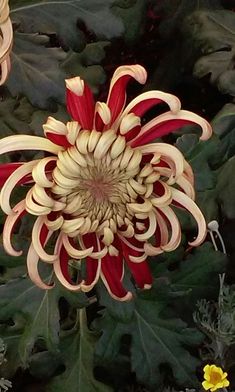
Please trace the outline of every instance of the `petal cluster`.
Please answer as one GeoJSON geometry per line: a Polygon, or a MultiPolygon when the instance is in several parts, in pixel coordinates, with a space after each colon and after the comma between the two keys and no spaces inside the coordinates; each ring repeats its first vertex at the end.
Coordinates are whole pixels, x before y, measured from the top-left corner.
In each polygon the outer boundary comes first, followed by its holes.
{"type": "Polygon", "coordinates": [[[216,366],[215,364],[211,365],[207,364],[203,369],[204,373],[204,377],[205,381],[202,382],[202,385],[205,390],[209,390],[213,392],[219,389],[226,388],[230,384],[227,378],[228,374],[221,369],[221,368],[216,366]]]}
{"type": "Polygon", "coordinates": [[[65,124],[50,116],[43,126],[45,138],[26,135],[11,136],[0,140],[0,154],[20,150],[41,150],[47,153],[44,158],[27,162],[4,165],[1,171],[2,188],[0,198],[0,204],[7,217],[3,232],[3,244],[8,254],[17,256],[22,253],[12,246],[11,239],[15,225],[24,214],[28,213],[35,217],[32,233],[32,239],[27,258],[28,271],[31,278],[40,288],[47,289],[53,287],[42,281],[38,271],[38,264],[40,260],[52,265],[55,275],[64,286],[73,291],[90,291],[100,278],[113,298],[124,301],[132,298],[132,293],[127,291],[122,283],[125,266],[129,268],[138,288],[151,288],[152,278],[146,257],[175,250],[181,241],[181,230],[180,223],[175,212],[175,207],[187,210],[194,218],[198,227],[197,235],[190,244],[197,247],[204,239],[206,234],[206,225],[203,215],[194,201],[194,181],[192,169],[181,153],[176,147],[162,142],[160,138],[187,124],[198,124],[202,129],[201,139],[206,141],[211,135],[211,128],[207,121],[195,114],[181,109],[178,97],[157,90],[143,93],[126,105],[126,85],[132,78],[144,85],[147,77],[145,69],[141,65],[120,66],[114,73],[106,102],[95,102],[91,90],[79,76],[66,80],[67,108],[73,120],[65,124]],[[143,117],[148,110],[162,103],[168,105],[169,111],[157,116],[143,125],[143,117]],[[11,194],[15,187],[27,184],[25,198],[12,208],[10,200],[11,194]],[[77,262],[86,258],[86,274],[75,278],[70,272],[70,260],[77,262]],[[53,245],[54,249],[53,253],[46,252],[49,245],[53,245]]]}
{"type": "Polygon", "coordinates": [[[10,63],[10,54],[12,46],[13,38],[13,31],[11,21],[9,17],[9,9],[8,0],[0,0],[0,28],[1,32],[0,39],[0,64],[1,68],[0,85],[1,85],[6,81],[8,74],[9,73],[11,64],[10,63]]]}

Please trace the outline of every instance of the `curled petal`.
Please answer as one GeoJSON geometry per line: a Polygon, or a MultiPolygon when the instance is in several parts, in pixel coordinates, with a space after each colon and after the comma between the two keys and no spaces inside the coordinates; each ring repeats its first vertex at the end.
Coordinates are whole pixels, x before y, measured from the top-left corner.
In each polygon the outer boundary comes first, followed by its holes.
{"type": "Polygon", "coordinates": [[[149,227],[147,231],[141,234],[135,234],[135,238],[140,241],[145,241],[152,237],[154,234],[156,230],[157,224],[156,215],[154,211],[150,211],[149,214],[148,219],[149,217],[149,227]]]}
{"type": "Polygon", "coordinates": [[[96,129],[98,131],[103,131],[104,127],[110,123],[111,119],[111,113],[109,108],[106,103],[102,102],[96,102],[95,108],[94,125],[94,129],[96,129]]]}
{"type": "Polygon", "coordinates": [[[43,216],[39,216],[36,220],[33,227],[32,234],[32,243],[35,250],[39,256],[42,260],[48,263],[52,263],[54,262],[56,257],[54,254],[50,255],[44,250],[43,246],[45,242],[46,237],[50,238],[52,234],[52,232],[48,230],[47,226],[45,224],[45,219],[43,216]]]}
{"type": "Polygon", "coordinates": [[[82,249],[86,249],[92,246],[94,246],[95,252],[94,250],[90,256],[93,259],[103,259],[103,257],[107,255],[108,251],[108,247],[106,246],[103,247],[103,249],[101,249],[100,243],[98,238],[95,233],[89,233],[78,237],[80,238],[79,239],[79,242],[82,249]]]}
{"type": "Polygon", "coordinates": [[[69,259],[68,254],[64,247],[61,234],[60,236],[59,234],[55,247],[55,255],[57,256],[54,263],[54,271],[57,278],[63,286],[67,288],[68,290],[76,292],[81,290],[81,284],[85,282],[83,281],[78,284],[72,284],[72,281],[68,271],[68,267],[69,259]]]}
{"type": "Polygon", "coordinates": [[[102,159],[109,149],[116,138],[116,135],[114,131],[113,130],[110,130],[103,132],[95,148],[94,153],[94,158],[97,159],[102,159]]]}
{"type": "Polygon", "coordinates": [[[122,66],[118,67],[114,73],[113,77],[111,81],[110,86],[107,102],[107,104],[110,109],[112,117],[111,120],[112,125],[121,113],[125,104],[126,98],[126,88],[127,84],[131,78],[133,78],[143,85],[146,81],[147,75],[146,70],[142,66],[138,65],[129,65],[127,66],[122,66]]]}
{"type": "Polygon", "coordinates": [[[86,260],[86,276],[85,283],[81,283],[81,290],[84,292],[89,292],[95,285],[98,281],[100,276],[101,266],[102,261],[100,259],[97,261],[87,257],[86,260]]]}
{"type": "Polygon", "coordinates": [[[27,267],[29,276],[33,283],[40,288],[44,290],[48,290],[53,288],[54,287],[54,283],[50,284],[45,284],[47,283],[43,282],[39,274],[38,270],[39,256],[37,252],[35,250],[32,243],[31,244],[28,251],[27,260],[27,267]]]}
{"type": "Polygon", "coordinates": [[[128,205],[131,210],[136,213],[149,213],[152,209],[152,205],[150,201],[149,200],[145,200],[144,203],[129,203],[128,205]]]}
{"type": "Polygon", "coordinates": [[[25,200],[26,202],[26,209],[30,214],[38,216],[42,215],[46,215],[50,213],[51,212],[51,208],[50,207],[42,206],[35,202],[33,195],[33,188],[31,188],[27,193],[25,200]]]}
{"type": "Polygon", "coordinates": [[[164,207],[158,207],[158,209],[167,219],[170,224],[171,228],[171,237],[168,243],[164,245],[161,245],[161,248],[165,251],[170,251],[174,250],[179,246],[181,239],[181,229],[179,221],[176,215],[173,210],[170,207],[166,206],[164,207]]]}
{"type": "Polygon", "coordinates": [[[81,259],[91,255],[92,251],[93,251],[94,247],[92,247],[82,250],[80,250],[74,247],[71,242],[73,240],[69,240],[68,236],[64,235],[62,235],[62,241],[64,246],[66,250],[69,255],[70,256],[75,259],[81,259]]]}
{"type": "Polygon", "coordinates": [[[79,122],[83,129],[92,129],[94,113],[94,102],[93,95],[88,85],[79,77],[69,79],[65,80],[67,89],[66,88],[67,96],[67,107],[68,111],[71,115],[74,120],[79,122]]]}
{"type": "Polygon", "coordinates": [[[207,232],[207,229],[205,220],[200,210],[194,202],[194,201],[189,198],[188,196],[176,189],[172,189],[172,192],[173,200],[180,204],[190,212],[196,221],[198,225],[198,234],[195,240],[194,241],[189,243],[192,246],[197,246],[201,244],[204,240],[206,236],[207,232]]]}
{"type": "Polygon", "coordinates": [[[128,239],[128,240],[122,236],[119,235],[120,240],[123,253],[124,257],[126,261],[130,261],[135,263],[139,263],[143,262],[146,258],[147,256],[144,250],[143,243],[139,241],[134,237],[128,239]]]}
{"type": "Polygon", "coordinates": [[[43,126],[43,128],[45,136],[46,136],[48,132],[52,133],[56,135],[61,135],[66,136],[68,132],[66,125],[62,122],[57,120],[54,118],[50,116],[49,116],[46,123],[43,126]]]}
{"type": "Polygon", "coordinates": [[[1,9],[1,39],[0,56],[1,70],[1,74],[0,85],[3,85],[7,78],[8,74],[10,70],[10,57],[9,55],[12,47],[13,37],[13,31],[11,21],[9,17],[9,6],[2,8],[1,9]]]}
{"type": "Polygon", "coordinates": [[[47,121],[43,126],[45,136],[54,143],[65,148],[71,146],[67,138],[68,130],[65,124],[60,121],[57,120],[52,117],[48,117],[47,121]]]}
{"type": "Polygon", "coordinates": [[[180,100],[175,96],[171,94],[156,90],[143,93],[139,95],[129,103],[123,112],[122,118],[128,114],[133,112],[137,116],[142,117],[148,110],[162,102],[166,103],[169,107],[172,113],[176,113],[180,111],[181,105],[180,100]]]}
{"type": "Polygon", "coordinates": [[[158,182],[154,184],[153,188],[155,193],[152,195],[157,197],[152,197],[151,200],[152,204],[156,207],[161,206],[165,206],[170,204],[172,200],[172,196],[171,187],[162,181],[158,181],[158,182]],[[161,195],[159,196],[157,195],[159,187],[160,186],[161,188],[161,195]]]}
{"type": "Polygon", "coordinates": [[[2,61],[1,66],[1,71],[0,82],[0,86],[4,84],[8,76],[8,75],[10,72],[11,67],[10,56],[9,56],[4,60],[2,61]]]}
{"type": "Polygon", "coordinates": [[[139,147],[140,150],[143,155],[149,154],[153,154],[158,153],[156,154],[161,154],[161,159],[165,160],[170,158],[170,161],[174,163],[175,168],[174,177],[177,178],[183,173],[184,169],[184,158],[181,152],[175,147],[171,145],[164,143],[151,143],[153,144],[149,144],[139,147]]]}
{"type": "Polygon", "coordinates": [[[35,162],[35,166],[33,168],[32,172],[32,176],[35,182],[36,183],[40,186],[45,188],[49,188],[53,186],[53,181],[49,180],[48,177],[47,166],[53,164],[52,168],[56,164],[57,158],[58,157],[48,157],[33,162],[35,162]]]}
{"type": "Polygon", "coordinates": [[[211,137],[212,133],[212,129],[210,125],[206,120],[199,116],[194,113],[185,110],[181,110],[175,114],[168,112],[158,116],[143,126],[141,130],[137,136],[130,143],[132,147],[136,147],[150,142],[155,139],[166,135],[176,130],[185,125],[195,124],[199,125],[202,129],[202,134],[200,138],[202,140],[206,140],[211,137]]]}
{"type": "Polygon", "coordinates": [[[67,138],[70,144],[73,145],[75,144],[76,140],[81,129],[81,127],[79,123],[75,121],[70,121],[72,122],[67,122],[67,129],[68,131],[67,138]]]}
{"type": "Polygon", "coordinates": [[[0,140],[0,154],[2,154],[8,152],[16,151],[21,150],[39,150],[46,151],[51,153],[58,154],[58,152],[62,150],[62,147],[57,145],[46,139],[41,137],[36,136],[24,135],[13,135],[4,138],[0,140]]]}
{"type": "Polygon", "coordinates": [[[3,244],[4,248],[9,255],[14,256],[20,256],[22,253],[22,251],[17,251],[12,247],[11,240],[11,236],[15,226],[18,221],[25,213],[25,200],[21,200],[13,209],[13,213],[12,214],[7,216],[3,229],[3,244]]]}
{"type": "Polygon", "coordinates": [[[134,128],[138,127],[139,130],[141,125],[140,117],[136,116],[134,113],[130,113],[125,116],[123,116],[120,125],[120,131],[121,135],[124,135],[131,131],[134,128]]]}
{"type": "Polygon", "coordinates": [[[0,204],[2,209],[6,214],[10,214],[12,213],[12,209],[10,205],[10,200],[11,194],[15,186],[21,182],[25,177],[31,173],[33,168],[35,164],[37,164],[38,160],[36,161],[32,161],[19,166],[8,178],[2,188],[0,196],[0,204]]]}

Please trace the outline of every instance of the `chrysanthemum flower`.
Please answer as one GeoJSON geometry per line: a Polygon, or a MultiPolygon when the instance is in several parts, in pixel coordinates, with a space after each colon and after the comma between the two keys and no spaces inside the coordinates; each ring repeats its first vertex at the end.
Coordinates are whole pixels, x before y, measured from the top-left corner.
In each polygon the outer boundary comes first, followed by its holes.
{"type": "Polygon", "coordinates": [[[219,389],[227,387],[230,383],[227,379],[228,374],[221,369],[221,368],[216,366],[215,364],[211,365],[207,364],[203,369],[204,373],[204,377],[205,381],[202,382],[202,385],[205,390],[209,390],[213,392],[219,389]]]}
{"type": "Polygon", "coordinates": [[[8,0],[0,0],[0,28],[1,32],[0,37],[0,67],[1,71],[0,78],[0,85],[1,85],[5,82],[7,77],[10,70],[10,52],[12,47],[13,37],[13,31],[11,21],[9,17],[9,9],[8,0]]]}
{"type": "Polygon", "coordinates": [[[166,135],[184,125],[193,124],[201,125],[202,131],[201,139],[205,140],[211,136],[211,127],[205,120],[193,113],[180,109],[180,100],[173,95],[158,91],[145,92],[133,100],[125,107],[127,82],[133,78],[144,85],[147,76],[144,68],[139,65],[118,67],[112,78],[107,102],[94,102],[90,89],[80,77],[66,80],[67,92],[67,108],[73,120],[65,124],[50,117],[43,126],[46,138],[24,135],[9,136],[0,141],[0,154],[20,150],[41,150],[47,152],[46,157],[23,163],[9,164],[1,169],[2,188],[0,202],[2,209],[8,216],[4,225],[3,236],[4,247],[10,255],[21,255],[11,245],[11,236],[16,222],[27,212],[36,217],[32,232],[32,242],[28,251],[27,262],[29,276],[40,288],[47,289],[52,287],[41,280],[38,271],[39,259],[53,266],[55,275],[64,286],[73,291],[88,291],[92,289],[100,277],[112,297],[123,301],[131,298],[133,294],[125,289],[122,284],[125,263],[128,266],[136,283],[139,288],[151,288],[152,278],[146,258],[176,249],[181,241],[181,226],[171,205],[188,210],[196,220],[198,227],[198,234],[190,244],[195,247],[203,241],[206,233],[205,219],[194,201],[193,172],[179,150],[173,146],[159,141],[153,142],[156,138],[166,135]],[[68,260],[80,260],[86,257],[86,277],[75,285],[69,273],[68,260]],[[27,183],[31,179],[34,183],[27,192],[25,198],[12,208],[10,204],[11,193],[15,186],[27,183]],[[142,125],[141,120],[147,110],[164,101],[171,109],[142,125]],[[52,234],[56,241],[53,254],[48,254],[45,248],[50,241],[52,234]]]}

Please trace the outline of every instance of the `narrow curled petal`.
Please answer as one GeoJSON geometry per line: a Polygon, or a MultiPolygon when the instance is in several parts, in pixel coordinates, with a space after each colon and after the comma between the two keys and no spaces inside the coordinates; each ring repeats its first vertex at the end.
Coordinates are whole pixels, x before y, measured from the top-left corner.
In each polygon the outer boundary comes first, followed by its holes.
{"type": "Polygon", "coordinates": [[[198,234],[195,240],[189,243],[192,246],[197,246],[201,244],[204,240],[206,236],[207,232],[206,222],[202,213],[193,200],[191,200],[188,196],[176,189],[172,189],[172,194],[174,202],[175,201],[188,210],[192,215],[196,221],[198,225],[198,234]]]}
{"type": "Polygon", "coordinates": [[[32,243],[31,244],[28,251],[27,260],[27,267],[29,276],[33,283],[40,288],[44,290],[48,290],[53,288],[54,287],[54,283],[48,284],[44,282],[41,278],[39,274],[38,268],[39,260],[39,256],[35,250],[32,243]]]}
{"type": "Polygon", "coordinates": [[[1,74],[0,85],[3,85],[7,78],[8,74],[10,70],[10,54],[12,46],[13,38],[13,31],[11,21],[9,17],[9,8],[8,4],[5,0],[1,6],[1,16],[0,14],[1,19],[1,23],[0,27],[1,31],[1,37],[0,56],[1,70],[1,74]]]}
{"type": "Polygon", "coordinates": [[[14,171],[8,178],[2,188],[0,195],[0,204],[2,209],[6,214],[10,214],[12,213],[12,209],[10,205],[10,197],[12,192],[16,185],[22,183],[24,178],[31,173],[34,167],[39,161],[40,160],[35,160],[37,161],[32,161],[21,165],[17,168],[14,171]]]}
{"type": "Polygon", "coordinates": [[[74,78],[69,79],[65,80],[67,89],[66,88],[67,96],[67,107],[68,111],[71,115],[74,120],[79,122],[83,129],[92,129],[94,112],[94,102],[93,95],[88,85],[79,77],[74,78]]]}
{"type": "Polygon", "coordinates": [[[126,88],[127,84],[132,77],[140,83],[144,84],[147,78],[147,74],[145,70],[142,66],[138,65],[131,65],[129,66],[122,66],[118,67],[114,73],[113,77],[111,81],[110,86],[107,102],[107,104],[110,109],[112,117],[111,118],[111,124],[115,123],[114,122],[120,114],[125,104],[126,98],[126,88]]]}
{"type": "Polygon", "coordinates": [[[3,153],[21,150],[39,150],[46,151],[51,153],[58,154],[58,152],[62,150],[62,147],[55,144],[48,140],[41,137],[36,136],[24,135],[12,135],[14,136],[9,136],[4,138],[0,140],[0,154],[5,154],[3,153]]]}
{"type": "Polygon", "coordinates": [[[165,93],[161,91],[157,91],[149,91],[139,95],[129,103],[123,112],[120,121],[124,117],[130,113],[132,113],[141,118],[148,110],[162,102],[166,103],[169,107],[172,113],[176,113],[180,110],[181,106],[180,100],[175,96],[171,94],[165,93]]]}
{"type": "Polygon", "coordinates": [[[184,170],[184,158],[181,152],[175,147],[171,145],[164,143],[152,143],[140,147],[138,148],[141,152],[144,155],[154,153],[160,154],[162,160],[169,160],[173,163],[175,167],[174,178],[177,178],[183,174],[184,170]]]}
{"type": "Polygon", "coordinates": [[[13,209],[13,213],[12,214],[7,216],[3,229],[3,244],[4,248],[9,255],[14,256],[20,256],[22,253],[22,251],[17,251],[12,247],[11,240],[11,236],[15,226],[18,221],[25,213],[25,200],[21,200],[13,209]]]}
{"type": "Polygon", "coordinates": [[[32,243],[35,250],[40,258],[41,259],[46,262],[51,263],[55,262],[56,256],[53,254],[51,255],[47,253],[44,249],[45,238],[48,236],[49,237],[50,237],[52,233],[50,232],[45,224],[45,219],[43,216],[39,216],[36,220],[33,227],[32,234],[32,243]]]}
{"type": "Polygon", "coordinates": [[[166,135],[174,131],[185,125],[189,125],[194,124],[199,125],[202,129],[202,134],[200,138],[202,140],[206,140],[211,137],[212,133],[212,129],[210,125],[206,120],[199,116],[194,113],[184,110],[180,110],[178,113],[174,114],[170,112],[167,112],[155,118],[143,126],[141,130],[137,136],[131,142],[131,147],[136,147],[150,142],[155,139],[166,135]]]}
{"type": "Polygon", "coordinates": [[[106,103],[102,102],[96,102],[95,108],[94,125],[94,129],[98,130],[96,131],[101,131],[104,129],[105,125],[109,124],[111,120],[111,113],[109,108],[106,103]]]}
{"type": "Polygon", "coordinates": [[[54,264],[54,271],[57,278],[63,286],[70,290],[75,292],[77,291],[81,291],[81,283],[85,282],[81,282],[77,284],[73,284],[70,276],[68,271],[69,265],[69,257],[67,252],[64,247],[62,239],[62,235],[59,235],[55,247],[55,252],[56,258],[54,264]]]}

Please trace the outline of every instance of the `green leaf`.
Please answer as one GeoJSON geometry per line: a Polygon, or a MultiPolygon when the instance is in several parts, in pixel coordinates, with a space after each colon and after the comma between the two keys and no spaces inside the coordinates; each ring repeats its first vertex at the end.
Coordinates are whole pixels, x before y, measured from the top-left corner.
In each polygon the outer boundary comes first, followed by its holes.
{"type": "Polygon", "coordinates": [[[186,300],[191,306],[200,298],[210,296],[214,294],[218,283],[218,274],[224,271],[227,259],[225,255],[219,251],[215,251],[211,243],[204,243],[203,245],[193,250],[193,252],[187,255],[187,257],[181,261],[178,269],[170,274],[171,285],[171,289],[178,291],[187,291],[188,293],[186,300]]]}
{"type": "Polygon", "coordinates": [[[209,165],[210,161],[213,157],[219,143],[219,139],[214,135],[210,140],[206,141],[199,141],[197,136],[193,134],[188,134],[182,136],[178,138],[176,142],[176,146],[184,155],[191,165],[193,169],[195,177],[195,187],[197,191],[202,191],[214,188],[216,182],[215,173],[211,169],[209,165]]]}
{"type": "Polygon", "coordinates": [[[220,91],[226,94],[235,95],[235,80],[234,63],[235,41],[235,17],[234,12],[226,10],[208,11],[202,11],[194,12],[186,21],[187,31],[191,39],[194,46],[198,47],[203,55],[195,64],[194,71],[195,76],[200,78],[210,74],[211,83],[216,84],[220,91]]]}
{"type": "Polygon", "coordinates": [[[113,12],[121,18],[123,22],[125,30],[124,37],[128,44],[134,43],[139,37],[143,31],[143,23],[146,11],[146,5],[147,5],[145,0],[116,0],[113,7],[113,12]]]}
{"type": "MultiPolygon", "coordinates": [[[[68,293],[66,289],[57,282],[54,289],[45,291],[38,288],[27,278],[20,278],[8,282],[0,287],[0,318],[1,322],[11,319],[16,323],[18,315],[22,315],[26,320],[19,343],[19,355],[24,366],[26,366],[30,355],[36,341],[40,338],[44,340],[47,348],[53,352],[58,350],[60,323],[60,317],[58,305],[60,298],[63,297],[69,302],[71,301],[74,306],[75,297],[75,293],[68,293]]],[[[78,307],[86,305],[86,297],[80,293],[76,293],[76,303],[78,307]]],[[[47,281],[51,280],[52,276],[47,274],[47,281]]]]}
{"type": "Polygon", "coordinates": [[[63,361],[66,368],[62,374],[52,379],[47,389],[48,392],[100,392],[111,392],[111,388],[99,382],[94,378],[93,371],[93,365],[94,349],[97,339],[96,334],[88,330],[86,323],[85,309],[79,311],[79,319],[80,329],[78,324],[73,331],[69,331],[65,337],[61,339],[60,349],[62,354],[63,361]]]}
{"type": "Polygon", "coordinates": [[[97,35],[98,38],[104,38],[108,39],[119,36],[123,33],[123,25],[121,20],[111,12],[111,8],[115,0],[47,0],[37,1],[32,4],[32,0],[22,2],[13,0],[11,3],[11,18],[18,23],[20,23],[20,30],[29,33],[36,33],[38,32],[46,34],[51,33],[56,33],[63,44],[76,50],[81,50],[81,41],[84,41],[83,33],[77,28],[77,20],[83,21],[88,29],[97,35]]]}
{"type": "Polygon", "coordinates": [[[12,57],[12,70],[9,76],[7,83],[10,93],[14,96],[21,94],[25,95],[33,105],[46,109],[52,100],[63,103],[64,101],[65,93],[64,80],[66,76],[62,69],[60,68],[60,64],[66,57],[66,53],[59,48],[49,48],[44,46],[49,43],[49,38],[43,35],[15,33],[14,40],[14,44],[11,59],[12,57]]]}
{"type": "Polygon", "coordinates": [[[105,41],[98,42],[87,44],[83,51],[81,53],[77,53],[72,51],[69,52],[66,59],[62,64],[63,69],[69,77],[73,77],[78,75],[84,79],[89,85],[94,93],[98,93],[100,85],[105,82],[106,76],[103,68],[100,64],[105,57],[105,49],[109,44],[109,42],[105,41]]]}
{"type": "Polygon", "coordinates": [[[218,147],[215,155],[212,161],[219,166],[220,166],[227,161],[230,157],[234,156],[235,152],[235,105],[232,103],[228,103],[220,110],[213,120],[212,123],[214,133],[218,135],[221,141],[218,147]]]}
{"type": "Polygon", "coordinates": [[[132,319],[128,324],[115,319],[105,310],[102,319],[97,319],[95,325],[103,333],[97,345],[96,353],[101,363],[104,361],[113,361],[118,356],[122,337],[127,334],[131,336],[131,363],[132,369],[136,374],[138,381],[155,388],[161,383],[161,375],[159,367],[165,364],[170,366],[174,376],[178,383],[190,386],[196,384],[195,372],[195,368],[199,363],[197,359],[190,354],[186,347],[191,347],[200,343],[202,338],[201,334],[192,328],[188,328],[185,322],[175,317],[170,317],[173,310],[167,307],[167,300],[162,297],[158,298],[158,293],[151,289],[151,292],[142,294],[135,300],[135,310],[132,319]]]}
{"type": "Polygon", "coordinates": [[[221,207],[223,214],[229,219],[235,219],[235,201],[234,197],[235,191],[235,178],[234,174],[235,170],[235,157],[232,157],[227,161],[219,172],[218,181],[216,189],[217,193],[217,199],[221,207]]]}

